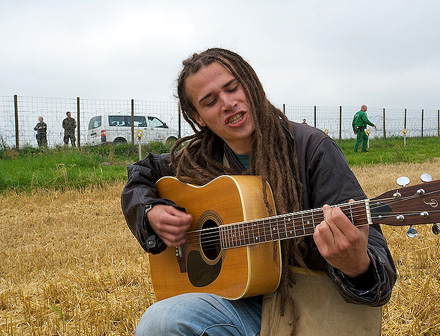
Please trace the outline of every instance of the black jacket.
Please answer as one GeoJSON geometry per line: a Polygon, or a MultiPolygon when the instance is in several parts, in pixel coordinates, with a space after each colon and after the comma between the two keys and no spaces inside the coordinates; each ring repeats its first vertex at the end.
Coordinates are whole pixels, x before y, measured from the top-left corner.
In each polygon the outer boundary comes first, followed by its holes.
{"type": "MultiPolygon", "coordinates": [[[[325,204],[333,205],[347,202],[351,199],[360,200],[366,197],[356,178],[350,169],[342,152],[336,143],[323,132],[305,124],[291,123],[291,129],[296,141],[301,179],[304,187],[304,196],[303,203],[304,209],[311,209],[321,207],[325,204]]],[[[336,288],[347,302],[377,306],[383,305],[390,299],[392,288],[396,280],[396,272],[393,260],[379,225],[372,225],[369,231],[368,251],[371,261],[371,267],[366,273],[356,278],[350,278],[331,266],[321,257],[311,236],[306,239],[310,247],[309,256],[316,268],[325,270],[334,283],[336,288]]],[[[146,220],[146,210],[157,204],[164,204],[176,206],[172,201],[165,199],[158,199],[155,195],[155,184],[160,177],[173,175],[173,171],[169,168],[170,158],[169,154],[156,155],[148,154],[144,160],[134,163],[128,167],[128,181],[122,193],[122,207],[128,226],[143,248],[150,253],[159,253],[167,247],[155,234],[146,220]]],[[[236,168],[240,166],[238,160],[229,148],[222,145],[218,151],[212,155],[220,161],[225,154],[231,167],[236,168]]]]}

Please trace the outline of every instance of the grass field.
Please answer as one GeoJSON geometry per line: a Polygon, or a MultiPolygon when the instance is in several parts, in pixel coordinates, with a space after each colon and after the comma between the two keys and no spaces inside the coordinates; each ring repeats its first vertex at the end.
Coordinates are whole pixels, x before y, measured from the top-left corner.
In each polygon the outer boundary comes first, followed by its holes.
{"type": "MultiPolygon", "coordinates": [[[[139,160],[138,147],[133,152],[130,144],[113,146],[85,146],[80,148],[62,147],[43,149],[28,147],[22,149],[18,152],[13,149],[0,150],[0,192],[11,189],[29,191],[37,188],[54,189],[83,188],[87,186],[96,185],[100,186],[117,181],[122,181],[126,179],[126,164],[139,160]]],[[[384,140],[379,138],[372,139],[369,153],[354,153],[354,140],[343,140],[338,142],[344,153],[350,166],[360,166],[380,164],[424,162],[434,157],[440,157],[440,145],[438,137],[413,138],[407,139],[407,145],[403,146],[403,139],[397,137],[384,140]]],[[[147,152],[159,153],[168,152],[171,146],[158,142],[152,142],[142,147],[142,158],[147,152]]]]}
{"type": "MultiPolygon", "coordinates": [[[[126,225],[120,207],[120,193],[125,182],[117,180],[113,182],[102,181],[99,186],[87,186],[59,190],[33,189],[29,191],[4,191],[0,196],[0,335],[131,335],[143,312],[154,300],[149,274],[147,254],[141,249],[126,225]]],[[[385,306],[383,312],[383,335],[440,335],[440,314],[439,237],[432,234],[429,225],[419,226],[419,237],[411,239],[405,235],[406,228],[382,226],[400,274],[390,303],[385,306]]],[[[352,168],[369,198],[398,187],[395,182],[398,177],[404,175],[409,177],[413,184],[419,183],[419,176],[423,173],[430,173],[434,179],[440,179],[440,157],[421,163],[358,165],[352,168]]]]}

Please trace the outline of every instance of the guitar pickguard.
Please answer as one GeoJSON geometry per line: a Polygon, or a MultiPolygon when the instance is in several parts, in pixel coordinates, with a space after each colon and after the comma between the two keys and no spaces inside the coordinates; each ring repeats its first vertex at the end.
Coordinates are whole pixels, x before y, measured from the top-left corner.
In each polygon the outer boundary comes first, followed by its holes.
{"type": "Polygon", "coordinates": [[[222,264],[222,260],[221,257],[216,264],[212,265],[207,264],[204,260],[199,252],[195,250],[189,252],[188,257],[187,269],[188,275],[189,280],[193,286],[198,287],[204,287],[210,284],[216,280],[220,273],[222,264]]]}

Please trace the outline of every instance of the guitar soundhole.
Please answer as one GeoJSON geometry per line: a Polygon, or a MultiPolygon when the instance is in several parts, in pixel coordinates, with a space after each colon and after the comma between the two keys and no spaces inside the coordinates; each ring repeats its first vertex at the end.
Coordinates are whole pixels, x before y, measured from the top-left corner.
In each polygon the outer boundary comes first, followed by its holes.
{"type": "Polygon", "coordinates": [[[221,251],[220,241],[219,228],[215,221],[213,219],[209,219],[204,222],[200,235],[200,239],[201,249],[205,257],[210,260],[213,261],[217,259],[221,251]]]}
{"type": "Polygon", "coordinates": [[[207,211],[201,215],[198,222],[198,227],[200,230],[199,240],[200,248],[199,250],[192,250],[188,255],[188,261],[187,265],[188,269],[188,277],[192,285],[196,287],[203,287],[208,285],[215,281],[221,272],[222,263],[220,237],[220,231],[219,226],[222,222],[220,217],[214,211],[207,211]]]}

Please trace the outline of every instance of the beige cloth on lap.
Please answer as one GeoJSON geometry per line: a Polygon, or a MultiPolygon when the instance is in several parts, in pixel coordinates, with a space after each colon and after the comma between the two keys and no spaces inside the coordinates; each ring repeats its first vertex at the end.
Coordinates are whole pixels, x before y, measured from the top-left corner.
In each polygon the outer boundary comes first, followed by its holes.
{"type": "MultiPolygon", "coordinates": [[[[301,268],[294,267],[296,284],[290,289],[296,306],[298,316],[296,336],[372,336],[381,335],[382,313],[382,307],[372,307],[347,303],[337,291],[332,282],[324,272],[317,272],[313,271],[309,274],[301,268]]],[[[291,309],[287,302],[284,316],[280,316],[280,290],[275,292],[264,296],[261,329],[261,336],[286,336],[290,335],[292,322],[291,309]]]]}

